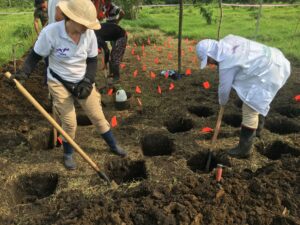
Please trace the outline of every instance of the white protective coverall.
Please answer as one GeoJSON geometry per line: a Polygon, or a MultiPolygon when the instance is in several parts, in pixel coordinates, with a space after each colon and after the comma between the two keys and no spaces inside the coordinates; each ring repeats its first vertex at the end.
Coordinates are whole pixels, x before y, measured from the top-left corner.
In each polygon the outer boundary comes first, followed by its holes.
{"type": "Polygon", "coordinates": [[[201,68],[205,68],[207,61],[207,56],[211,57],[219,63],[219,102],[221,105],[225,105],[229,98],[231,87],[235,89],[240,99],[248,106],[264,116],[266,116],[270,108],[270,104],[273,99],[280,88],[284,85],[290,74],[290,63],[284,56],[280,50],[247,39],[239,36],[229,35],[219,41],[208,39],[200,41],[196,47],[197,56],[201,58],[201,68]]]}

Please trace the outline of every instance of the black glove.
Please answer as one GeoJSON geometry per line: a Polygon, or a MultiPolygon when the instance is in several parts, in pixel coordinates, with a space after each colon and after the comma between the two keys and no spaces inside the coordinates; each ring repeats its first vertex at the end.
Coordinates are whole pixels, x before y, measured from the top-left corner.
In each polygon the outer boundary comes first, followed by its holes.
{"type": "Polygon", "coordinates": [[[78,85],[76,89],[77,97],[79,99],[86,99],[90,94],[93,88],[91,81],[87,78],[84,78],[78,85]]]}

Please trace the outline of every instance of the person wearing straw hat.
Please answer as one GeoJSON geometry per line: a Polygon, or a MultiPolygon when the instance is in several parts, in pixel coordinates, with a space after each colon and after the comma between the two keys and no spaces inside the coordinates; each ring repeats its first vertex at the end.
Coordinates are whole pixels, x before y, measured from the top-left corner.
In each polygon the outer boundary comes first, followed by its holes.
{"type": "Polygon", "coordinates": [[[207,64],[211,64],[218,65],[219,73],[219,85],[218,92],[220,105],[224,105],[228,102],[231,88],[235,89],[236,93],[243,102],[242,111],[242,120],[239,144],[236,148],[229,150],[228,154],[233,157],[240,158],[246,158],[250,156],[252,144],[254,137],[259,135],[263,126],[264,118],[268,113],[270,108],[270,104],[278,91],[286,82],[290,74],[290,62],[284,56],[280,50],[262,44],[239,36],[229,35],[219,41],[208,39],[203,40],[198,43],[196,47],[196,52],[199,59],[201,61],[200,68],[204,69],[207,64]]]}
{"type": "MultiPolygon", "coordinates": [[[[98,52],[96,35],[93,30],[97,30],[102,27],[96,17],[96,9],[90,0],[69,0],[67,1],[60,1],[57,6],[59,7],[65,16],[65,20],[50,24],[42,30],[38,39],[33,49],[27,58],[21,71],[16,74],[16,79],[26,79],[32,71],[38,61],[43,57],[49,56],[49,64],[47,82],[49,90],[53,99],[53,104],[57,114],[61,120],[63,129],[67,132],[70,137],[74,139],[77,125],[74,101],[77,101],[84,110],[91,121],[95,125],[110,148],[112,152],[121,156],[126,156],[126,152],[122,148],[117,145],[109,124],[105,118],[101,106],[101,96],[96,90],[94,82],[97,66],[97,58],[98,52]]],[[[69,169],[75,169],[76,165],[73,159],[73,149],[70,144],[63,140],[64,156],[64,165],[69,169]]]]}

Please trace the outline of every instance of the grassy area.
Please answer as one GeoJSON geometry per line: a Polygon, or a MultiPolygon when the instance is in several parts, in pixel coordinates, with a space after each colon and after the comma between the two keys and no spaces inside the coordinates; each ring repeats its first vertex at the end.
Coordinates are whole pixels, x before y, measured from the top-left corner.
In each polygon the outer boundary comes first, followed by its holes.
{"type": "MultiPolygon", "coordinates": [[[[16,58],[20,58],[33,44],[36,36],[33,26],[33,12],[32,14],[28,14],[6,15],[0,15],[0,41],[1,45],[0,52],[0,66],[9,61],[13,60],[13,56],[12,52],[13,46],[15,46],[16,52],[16,58]]],[[[9,8],[9,12],[18,12],[18,9],[13,10],[9,8]]],[[[0,12],[7,12],[5,9],[5,11],[0,9],[0,12]]]]}
{"type": "MultiPolygon", "coordinates": [[[[290,60],[300,63],[300,46],[299,42],[300,34],[300,7],[276,7],[274,8],[263,8],[258,39],[257,40],[261,42],[281,49],[287,55],[290,60]],[[298,27],[296,32],[297,22],[298,27]]],[[[0,15],[0,33],[1,31],[0,40],[1,45],[0,52],[0,66],[12,59],[12,46],[18,43],[24,44],[17,49],[17,57],[22,56],[32,44],[36,38],[33,28],[33,14],[19,14],[17,15],[0,15]]],[[[141,38],[151,36],[152,41],[154,36],[158,36],[157,44],[162,38],[160,32],[153,32],[153,29],[158,29],[168,35],[176,37],[178,26],[178,7],[157,7],[155,8],[145,8],[141,10],[139,19],[134,21],[124,20],[121,23],[132,35],[141,38]]],[[[221,37],[231,34],[235,34],[250,38],[254,38],[255,32],[257,9],[225,7],[223,11],[223,21],[221,31],[221,37]]],[[[183,36],[191,39],[216,38],[217,35],[218,7],[212,7],[213,13],[213,24],[207,25],[205,19],[199,14],[199,8],[191,6],[185,6],[184,13],[183,32],[183,36]]],[[[9,12],[19,12],[21,9],[9,9],[9,12]]],[[[7,12],[7,9],[0,9],[0,12],[7,12]]]]}
{"type": "MultiPolygon", "coordinates": [[[[257,37],[257,41],[279,48],[292,60],[300,61],[300,47],[299,43],[300,33],[300,23],[298,26],[297,32],[295,32],[297,25],[300,21],[300,7],[276,7],[274,8],[263,8],[260,25],[259,36],[257,37]]],[[[141,27],[148,29],[149,28],[159,29],[169,35],[176,36],[178,27],[178,9],[175,7],[163,7],[159,8],[145,8],[141,11],[139,19],[136,21],[125,21],[121,23],[133,33],[135,29],[139,31],[141,27]]],[[[241,35],[242,36],[253,39],[255,35],[257,8],[250,9],[248,8],[237,8],[227,7],[223,9],[223,20],[221,30],[221,37],[231,34],[241,35]]],[[[183,36],[189,38],[199,40],[205,38],[216,38],[217,34],[218,20],[218,7],[213,8],[213,22],[211,25],[207,25],[205,20],[200,14],[199,9],[192,6],[187,6],[184,11],[183,36]]]]}

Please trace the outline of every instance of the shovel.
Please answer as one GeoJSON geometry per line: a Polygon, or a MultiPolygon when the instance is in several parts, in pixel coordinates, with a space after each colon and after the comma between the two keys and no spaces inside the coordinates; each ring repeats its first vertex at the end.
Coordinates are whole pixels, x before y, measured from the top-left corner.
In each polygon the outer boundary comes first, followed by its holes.
{"type": "Polygon", "coordinates": [[[18,89],[33,105],[50,123],[54,128],[58,130],[58,131],[68,142],[80,155],[84,160],[88,162],[92,168],[96,171],[100,178],[104,179],[106,181],[110,184],[110,180],[104,172],[101,172],[99,168],[83,150],[76,143],[60,126],[47,112],[32,96],[23,86],[19,81],[11,77],[12,76],[10,72],[7,72],[4,74],[6,78],[13,80],[15,84],[18,89]]]}
{"type": "Polygon", "coordinates": [[[214,131],[214,133],[211,141],[211,145],[209,150],[208,157],[205,168],[206,173],[207,172],[209,172],[209,168],[211,163],[212,154],[212,150],[214,146],[217,139],[218,134],[220,129],[222,119],[224,111],[224,106],[221,106],[218,114],[218,117],[214,131]]]}

